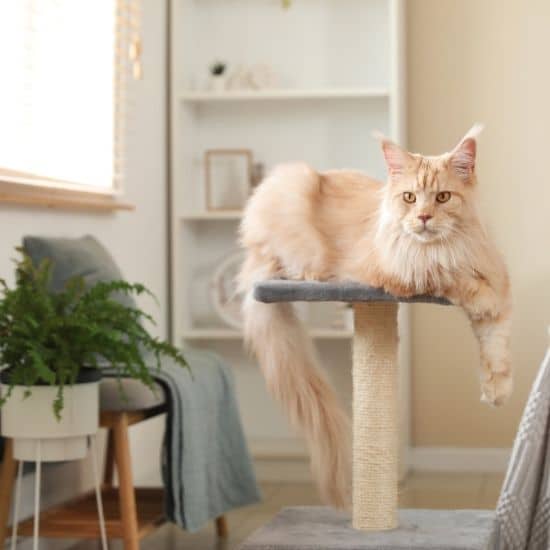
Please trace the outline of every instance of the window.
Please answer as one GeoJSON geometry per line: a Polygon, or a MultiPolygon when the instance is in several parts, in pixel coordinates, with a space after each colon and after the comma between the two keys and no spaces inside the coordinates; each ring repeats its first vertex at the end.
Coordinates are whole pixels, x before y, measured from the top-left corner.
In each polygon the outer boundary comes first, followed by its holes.
{"type": "Polygon", "coordinates": [[[123,131],[124,89],[128,49],[134,57],[134,73],[139,62],[139,40],[134,38],[131,49],[124,42],[133,32],[127,21],[135,21],[135,0],[0,0],[0,181],[21,186],[35,186],[112,195],[120,190],[123,131]]]}

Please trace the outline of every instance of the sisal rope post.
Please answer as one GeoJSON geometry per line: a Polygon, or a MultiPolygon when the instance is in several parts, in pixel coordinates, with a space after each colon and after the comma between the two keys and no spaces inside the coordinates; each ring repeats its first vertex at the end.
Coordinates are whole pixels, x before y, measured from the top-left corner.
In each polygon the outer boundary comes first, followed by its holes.
{"type": "Polygon", "coordinates": [[[398,340],[397,331],[397,304],[386,302],[354,303],[355,329],[353,351],[353,527],[360,530],[385,530],[397,527],[398,471],[398,422],[397,351],[398,340]]]}

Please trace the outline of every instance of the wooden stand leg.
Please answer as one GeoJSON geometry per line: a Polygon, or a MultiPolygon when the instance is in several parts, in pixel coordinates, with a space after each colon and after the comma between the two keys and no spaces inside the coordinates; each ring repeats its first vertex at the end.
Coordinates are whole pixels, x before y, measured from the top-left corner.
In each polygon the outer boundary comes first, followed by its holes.
{"type": "Polygon", "coordinates": [[[124,550],[139,550],[139,543],[137,513],[135,495],[135,490],[133,484],[130,449],[129,443],[128,418],[127,413],[121,413],[117,418],[114,425],[114,440],[115,458],[119,484],[119,490],[120,508],[123,531],[124,550]]]}
{"type": "Polygon", "coordinates": [[[226,517],[222,515],[222,516],[217,517],[215,521],[216,525],[216,532],[218,537],[221,538],[227,538],[228,536],[228,526],[226,517]]]}
{"type": "Polygon", "coordinates": [[[5,443],[3,459],[1,466],[0,477],[0,548],[3,548],[8,532],[8,526],[10,506],[12,498],[16,471],[16,462],[13,457],[13,441],[6,438],[5,443]]]}
{"type": "Polygon", "coordinates": [[[24,461],[19,461],[18,467],[15,498],[13,508],[13,516],[11,535],[11,550],[16,550],[18,539],[18,530],[19,526],[20,510],[21,488],[24,465],[24,461]]]}
{"type": "Polygon", "coordinates": [[[397,527],[398,446],[397,367],[397,303],[354,303],[355,323],[355,332],[353,350],[353,527],[362,530],[385,530],[397,527]]]}
{"type": "Polygon", "coordinates": [[[103,484],[108,487],[112,487],[114,478],[114,463],[115,459],[114,448],[114,435],[113,430],[109,428],[107,431],[107,442],[105,458],[104,471],[103,484]]]}

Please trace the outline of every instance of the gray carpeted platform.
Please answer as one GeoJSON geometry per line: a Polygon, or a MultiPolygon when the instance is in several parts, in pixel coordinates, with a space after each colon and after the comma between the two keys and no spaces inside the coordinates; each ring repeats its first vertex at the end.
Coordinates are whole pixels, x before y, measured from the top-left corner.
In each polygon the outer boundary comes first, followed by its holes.
{"type": "Polygon", "coordinates": [[[348,514],[326,507],[293,507],[283,509],[272,521],[251,535],[241,546],[241,550],[403,550],[486,550],[489,544],[494,518],[494,512],[487,510],[400,510],[400,528],[391,531],[369,532],[361,532],[352,528],[348,514]]]}
{"type": "Polygon", "coordinates": [[[443,298],[424,295],[407,298],[397,297],[387,293],[383,289],[371,287],[354,282],[333,282],[299,281],[280,279],[274,279],[257,283],[254,288],[254,296],[257,301],[269,303],[277,302],[308,301],[377,302],[431,303],[445,305],[450,305],[449,301],[443,298]]]}

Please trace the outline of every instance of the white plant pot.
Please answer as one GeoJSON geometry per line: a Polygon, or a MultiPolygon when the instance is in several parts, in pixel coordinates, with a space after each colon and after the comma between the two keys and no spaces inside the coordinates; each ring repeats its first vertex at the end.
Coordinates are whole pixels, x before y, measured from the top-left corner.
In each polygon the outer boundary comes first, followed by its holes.
{"type": "Polygon", "coordinates": [[[227,86],[227,77],[224,75],[211,75],[209,85],[209,90],[215,92],[222,92],[226,90],[227,86]]]}
{"type": "MultiPolygon", "coordinates": [[[[61,461],[82,459],[87,455],[87,437],[98,432],[99,424],[99,382],[95,381],[64,387],[64,406],[59,421],[54,415],[52,405],[57,393],[57,386],[32,386],[30,397],[24,398],[27,387],[15,386],[10,397],[0,410],[1,414],[1,435],[13,439],[14,459],[25,461],[36,461],[38,442],[40,442],[40,455],[42,461],[61,461]]],[[[7,386],[1,384],[0,389],[3,395],[7,390],[7,386]]]]}

